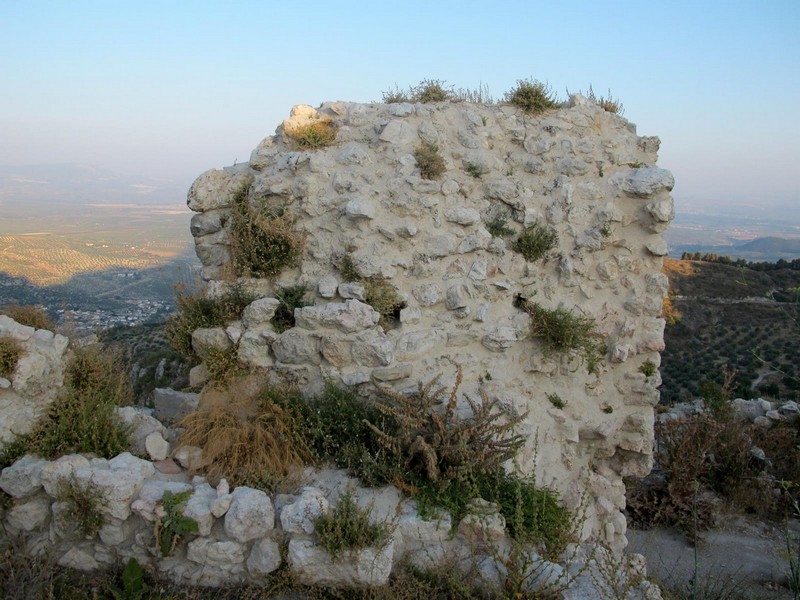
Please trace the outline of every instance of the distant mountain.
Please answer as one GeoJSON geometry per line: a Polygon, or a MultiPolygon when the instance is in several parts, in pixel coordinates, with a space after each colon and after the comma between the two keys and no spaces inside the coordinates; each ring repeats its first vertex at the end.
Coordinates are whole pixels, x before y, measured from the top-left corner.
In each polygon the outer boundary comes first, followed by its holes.
{"type": "Polygon", "coordinates": [[[777,237],[762,237],[736,246],[737,251],[755,252],[773,254],[792,254],[795,256],[800,256],[800,238],[794,238],[790,239],[777,237]]]}
{"type": "Polygon", "coordinates": [[[171,204],[182,203],[186,193],[176,182],[162,179],[124,175],[92,166],[64,163],[58,164],[24,165],[18,166],[0,165],[0,206],[12,206],[20,203],[75,204],[113,203],[118,204],[171,204]]]}

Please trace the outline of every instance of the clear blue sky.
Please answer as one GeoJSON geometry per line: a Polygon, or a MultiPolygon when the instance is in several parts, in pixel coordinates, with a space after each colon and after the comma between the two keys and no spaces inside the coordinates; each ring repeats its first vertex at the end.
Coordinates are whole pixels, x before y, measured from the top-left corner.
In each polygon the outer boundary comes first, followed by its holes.
{"type": "Polygon", "coordinates": [[[187,187],[201,171],[247,160],[251,150],[285,118],[293,104],[335,100],[374,101],[395,84],[406,87],[424,78],[440,78],[458,87],[475,87],[482,82],[499,98],[517,79],[531,77],[549,82],[561,95],[593,85],[596,92],[613,91],[642,135],[659,135],[663,141],[659,164],[672,170],[678,180],[674,194],[679,203],[701,204],[732,200],[771,203],[800,203],[800,167],[800,0],[655,2],[572,1],[559,8],[553,0],[355,2],[305,1],[152,2],[0,0],[0,164],[71,162],[96,165],[124,173],[170,178],[187,187]]]}

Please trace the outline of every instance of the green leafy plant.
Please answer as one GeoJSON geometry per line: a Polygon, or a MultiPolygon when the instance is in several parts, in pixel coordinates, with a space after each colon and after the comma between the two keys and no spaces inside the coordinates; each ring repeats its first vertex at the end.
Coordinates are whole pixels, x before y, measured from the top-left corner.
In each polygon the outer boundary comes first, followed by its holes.
{"type": "Polygon", "coordinates": [[[330,120],[326,119],[322,119],[317,121],[313,121],[307,124],[299,125],[286,133],[295,147],[302,150],[310,150],[323,148],[331,145],[335,142],[338,131],[338,127],[330,120]]]}
{"type": "Polygon", "coordinates": [[[496,215],[484,224],[486,229],[493,237],[507,237],[515,233],[514,229],[507,227],[507,219],[501,215],[496,215]]]}
{"type": "Polygon", "coordinates": [[[401,310],[406,307],[406,303],[400,295],[395,287],[385,280],[373,278],[365,281],[365,302],[381,315],[379,322],[384,328],[389,328],[396,324],[401,310]]]}
{"type": "Polygon", "coordinates": [[[539,304],[518,297],[517,306],[530,314],[531,318],[530,327],[532,336],[541,339],[547,351],[559,354],[576,355],[586,363],[588,372],[592,374],[597,373],[605,357],[607,350],[605,343],[601,340],[596,328],[596,322],[590,317],[575,314],[563,308],[545,309],[539,304]]]}
{"type": "Polygon", "coordinates": [[[145,582],[143,569],[135,558],[130,558],[121,574],[122,588],[109,587],[109,591],[115,600],[145,600],[145,598],[152,600],[160,596],[155,596],[150,591],[149,587],[145,582]]]}
{"type": "Polygon", "coordinates": [[[304,298],[307,290],[306,285],[296,285],[279,289],[275,294],[276,299],[280,300],[280,304],[276,310],[271,322],[275,331],[281,333],[295,326],[294,309],[310,305],[304,298]]]}
{"type": "Polygon", "coordinates": [[[189,490],[176,494],[166,489],[161,500],[161,505],[165,513],[161,518],[155,521],[155,529],[154,533],[161,556],[166,557],[172,554],[182,538],[198,531],[198,524],[196,520],[183,515],[185,504],[191,496],[193,492],[189,490]]]}
{"type": "Polygon", "coordinates": [[[406,483],[413,486],[420,481],[433,482],[445,487],[453,481],[467,477],[471,473],[493,470],[513,456],[524,443],[524,437],[514,432],[514,428],[526,416],[513,414],[483,392],[479,402],[464,396],[472,411],[472,419],[459,419],[455,413],[461,376],[460,370],[450,391],[439,385],[437,377],[425,385],[420,385],[416,393],[409,395],[400,394],[388,386],[377,386],[381,396],[374,401],[376,408],[397,423],[395,431],[385,431],[374,423],[369,423],[380,444],[402,462],[406,470],[406,483]]]}
{"type": "Polygon", "coordinates": [[[414,150],[414,157],[423,179],[433,180],[438,179],[446,172],[446,165],[444,159],[439,152],[439,148],[436,144],[424,143],[414,150]]]}
{"type": "Polygon", "coordinates": [[[362,279],[356,268],[352,255],[349,253],[344,254],[340,261],[339,270],[342,276],[346,282],[352,282],[359,281],[362,279]]]}
{"type": "Polygon", "coordinates": [[[361,509],[349,489],[340,495],[333,511],[318,517],[314,521],[314,527],[319,543],[331,556],[335,560],[341,557],[343,553],[354,552],[369,547],[381,548],[389,542],[391,535],[391,527],[385,523],[370,523],[371,509],[361,509]]]}
{"type": "Polygon", "coordinates": [[[557,244],[558,236],[554,229],[541,225],[537,222],[525,228],[514,243],[513,249],[523,255],[527,261],[532,262],[541,258],[557,244]]]}
{"type": "Polygon", "coordinates": [[[639,372],[643,374],[647,377],[651,377],[655,375],[658,369],[653,361],[647,360],[639,367],[639,372]]]}
{"type": "Polygon", "coordinates": [[[66,504],[66,509],[58,515],[62,527],[73,529],[82,536],[89,539],[94,538],[105,523],[105,518],[101,508],[105,505],[106,501],[104,493],[90,481],[86,482],[80,482],[74,474],[70,477],[64,477],[58,483],[56,494],[56,500],[66,504]]]}
{"type": "Polygon", "coordinates": [[[548,85],[536,80],[518,80],[516,86],[511,90],[505,94],[505,100],[510,103],[522,109],[526,114],[535,115],[557,106],[557,99],[548,85]]]}
{"type": "Polygon", "coordinates": [[[547,394],[547,398],[553,406],[559,409],[563,409],[565,407],[565,403],[562,399],[559,394],[555,393],[550,393],[552,394],[547,394]]]}
{"type": "Polygon", "coordinates": [[[0,335],[0,377],[7,378],[11,378],[19,360],[23,353],[23,348],[19,341],[9,335],[0,335]]]}

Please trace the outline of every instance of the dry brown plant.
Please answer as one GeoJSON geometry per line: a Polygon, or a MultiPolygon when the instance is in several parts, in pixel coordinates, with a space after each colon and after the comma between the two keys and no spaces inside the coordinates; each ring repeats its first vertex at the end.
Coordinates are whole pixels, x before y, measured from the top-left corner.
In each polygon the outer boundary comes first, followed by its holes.
{"type": "Polygon", "coordinates": [[[202,448],[202,460],[192,469],[204,472],[214,481],[225,476],[236,485],[270,485],[285,478],[297,468],[313,462],[313,456],[302,434],[300,415],[288,405],[282,405],[275,401],[276,393],[267,393],[263,380],[254,376],[247,376],[231,382],[224,388],[213,387],[204,391],[199,409],[185,417],[179,425],[184,430],[179,443],[202,448]]]}
{"type": "Polygon", "coordinates": [[[448,392],[446,387],[438,385],[438,376],[425,385],[420,384],[417,392],[411,395],[404,395],[387,386],[379,385],[380,397],[374,401],[377,409],[396,420],[399,426],[396,433],[388,433],[369,423],[382,446],[404,461],[410,473],[428,481],[445,483],[465,478],[474,473],[497,469],[507,460],[512,458],[524,443],[524,437],[513,432],[525,415],[512,414],[481,390],[481,401],[477,402],[464,395],[472,411],[472,418],[462,420],[457,417],[456,410],[462,375],[460,368],[453,386],[448,392]]]}

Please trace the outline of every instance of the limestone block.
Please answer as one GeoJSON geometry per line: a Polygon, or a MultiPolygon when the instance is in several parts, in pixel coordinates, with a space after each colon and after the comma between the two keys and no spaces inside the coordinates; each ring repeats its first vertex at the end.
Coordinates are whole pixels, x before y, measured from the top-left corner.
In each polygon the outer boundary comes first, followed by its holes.
{"type": "Polygon", "coordinates": [[[357,363],[363,366],[377,367],[390,365],[394,360],[393,343],[381,332],[371,330],[367,330],[356,335],[352,345],[352,356],[357,363]]]}
{"type": "Polygon", "coordinates": [[[387,367],[377,368],[372,370],[372,376],[375,380],[383,382],[394,381],[410,377],[413,372],[413,366],[410,364],[400,364],[387,367]]]}
{"type": "Polygon", "coordinates": [[[400,336],[397,340],[395,344],[396,359],[401,361],[418,359],[421,355],[429,352],[438,345],[443,344],[447,338],[446,334],[442,330],[433,328],[427,328],[406,333],[400,336]]]}
{"type": "Polygon", "coordinates": [[[194,330],[192,334],[192,347],[196,354],[203,359],[207,358],[210,351],[219,351],[223,352],[232,348],[232,344],[224,328],[219,327],[213,328],[203,328],[194,330]]]}
{"type": "Polygon", "coordinates": [[[15,503],[6,513],[6,520],[7,526],[11,532],[17,533],[22,532],[29,532],[42,527],[46,524],[50,514],[50,500],[45,496],[40,495],[32,498],[24,503],[15,503]]]}
{"type": "Polygon", "coordinates": [[[210,535],[215,516],[212,512],[212,505],[217,499],[217,491],[205,482],[196,486],[193,493],[187,501],[183,512],[184,516],[194,519],[198,525],[198,533],[201,537],[210,535]]]}
{"type": "Polygon", "coordinates": [[[425,254],[433,258],[439,258],[448,256],[452,254],[456,248],[459,240],[453,236],[446,234],[428,236],[423,242],[423,246],[425,254]]]}
{"type": "Polygon", "coordinates": [[[216,541],[208,538],[200,537],[190,541],[187,545],[187,559],[200,564],[224,568],[239,565],[245,561],[245,548],[243,544],[232,541],[216,541]]]}
{"type": "Polygon", "coordinates": [[[448,310],[455,310],[466,307],[468,305],[468,301],[472,298],[472,293],[469,287],[464,284],[456,284],[451,286],[447,290],[445,300],[445,305],[448,310]]]}
{"type": "Polygon", "coordinates": [[[347,299],[355,299],[364,302],[365,300],[366,291],[363,284],[355,282],[347,282],[345,283],[339,284],[337,290],[340,297],[347,299]]]}
{"type": "Polygon", "coordinates": [[[327,275],[319,280],[317,287],[318,294],[324,298],[333,298],[337,291],[338,283],[336,278],[332,275],[327,275]]]}
{"type": "Polygon", "coordinates": [[[59,558],[57,564],[68,569],[74,569],[80,571],[94,571],[100,568],[100,563],[87,551],[77,546],[73,546],[59,558]]]}
{"type": "Polygon", "coordinates": [[[290,364],[319,364],[321,360],[319,339],[297,328],[292,328],[279,335],[272,345],[272,349],[277,360],[283,363],[290,364]]]}
{"type": "Polygon", "coordinates": [[[127,519],[131,513],[130,505],[143,486],[146,479],[156,472],[151,462],[135,457],[129,453],[123,453],[108,462],[107,468],[92,468],[87,470],[81,469],[77,473],[81,480],[94,486],[103,496],[105,501],[100,510],[111,517],[121,520],[127,519]]]}
{"type": "Polygon", "coordinates": [[[230,507],[225,515],[224,524],[225,532],[234,539],[242,543],[265,536],[270,531],[274,528],[275,520],[274,510],[270,499],[264,491],[241,486],[235,489],[232,494],[233,498],[230,507]]]}
{"type": "Polygon", "coordinates": [[[347,202],[344,211],[347,218],[354,220],[358,220],[362,219],[371,220],[375,218],[377,213],[377,208],[374,203],[367,199],[363,198],[354,198],[347,202]]]}
{"type": "Polygon", "coordinates": [[[246,565],[250,575],[257,578],[261,578],[271,573],[280,567],[282,561],[280,552],[280,548],[277,542],[271,539],[261,539],[254,543],[247,560],[246,565]]]}
{"type": "Polygon", "coordinates": [[[242,176],[233,174],[222,170],[211,169],[200,175],[193,183],[188,193],[187,204],[190,209],[196,212],[203,212],[214,209],[228,207],[232,200],[234,194],[244,180],[242,176]]]}
{"type": "Polygon", "coordinates": [[[379,139],[393,145],[410,145],[419,140],[417,133],[414,127],[406,121],[398,119],[394,119],[387,123],[380,135],[379,139]]]}
{"type": "Polygon", "coordinates": [[[460,207],[446,209],[444,212],[444,217],[446,221],[456,223],[460,225],[467,226],[472,225],[480,221],[480,213],[475,209],[460,207]]]}
{"type": "Polygon", "coordinates": [[[14,498],[18,499],[27,497],[32,495],[41,489],[42,485],[42,468],[50,462],[32,455],[25,455],[14,463],[4,469],[0,473],[0,489],[14,498]]]}
{"type": "Polygon", "coordinates": [[[249,330],[244,333],[239,343],[237,351],[237,357],[243,363],[258,368],[265,368],[273,365],[274,361],[270,352],[270,348],[272,340],[276,339],[277,335],[269,324],[249,330]]]}
{"type": "Polygon", "coordinates": [[[289,541],[288,562],[297,579],[304,583],[347,587],[364,586],[380,586],[386,583],[391,572],[394,552],[394,543],[390,542],[381,549],[367,548],[340,558],[335,562],[326,551],[315,545],[312,541],[295,538],[289,541]]]}
{"type": "Polygon", "coordinates": [[[314,520],[330,511],[330,504],[323,494],[318,488],[306,487],[300,490],[300,494],[294,502],[283,507],[280,513],[280,520],[283,531],[290,533],[310,534],[314,532],[314,520]]]}
{"type": "Polygon", "coordinates": [[[170,447],[168,442],[164,438],[160,431],[154,431],[145,438],[145,446],[148,456],[154,461],[158,461],[165,460],[169,454],[170,447]]]}
{"type": "Polygon", "coordinates": [[[420,306],[425,307],[433,306],[442,300],[443,294],[441,287],[435,283],[427,283],[425,284],[421,284],[413,288],[412,293],[415,299],[418,301],[420,306]]]}
{"type": "Polygon", "coordinates": [[[333,328],[346,333],[351,333],[374,327],[378,322],[380,315],[370,306],[354,299],[350,299],[342,303],[331,303],[319,306],[311,306],[299,308],[295,310],[296,327],[311,330],[324,327],[333,328]]]}
{"type": "Polygon", "coordinates": [[[210,211],[194,215],[191,220],[190,229],[192,236],[199,237],[215,233],[221,230],[223,226],[223,216],[227,218],[227,213],[223,210],[210,210],[210,211]]]}
{"type": "Polygon", "coordinates": [[[653,195],[658,192],[664,190],[671,191],[674,186],[674,179],[670,171],[655,167],[648,167],[644,168],[633,169],[617,172],[610,178],[613,183],[620,185],[622,190],[627,193],[634,196],[645,197],[653,195]]]}
{"type": "Polygon", "coordinates": [[[652,216],[654,220],[660,223],[668,223],[674,219],[675,215],[674,204],[671,197],[668,196],[660,200],[651,202],[646,205],[645,210],[652,216]]]}
{"type": "Polygon", "coordinates": [[[424,519],[418,515],[415,503],[407,502],[403,507],[398,520],[394,535],[396,556],[399,560],[404,557],[417,567],[422,569],[431,568],[439,564],[445,559],[446,551],[451,535],[452,522],[449,513],[443,513],[436,519],[424,519]]]}
{"type": "Polygon", "coordinates": [[[47,494],[54,498],[56,497],[62,479],[71,477],[79,470],[88,469],[90,465],[89,461],[84,457],[80,455],[65,455],[43,466],[41,472],[41,482],[47,494]]]}
{"type": "Polygon", "coordinates": [[[502,352],[512,347],[518,341],[519,337],[516,328],[503,326],[495,328],[484,336],[481,341],[484,347],[494,352],[502,352]]]}
{"type": "Polygon", "coordinates": [[[279,299],[268,297],[270,298],[260,298],[254,301],[245,308],[242,313],[242,324],[247,329],[253,328],[262,325],[269,324],[280,304],[279,299]]]}
{"type": "Polygon", "coordinates": [[[153,393],[153,413],[154,417],[164,424],[171,425],[179,421],[188,414],[196,410],[199,402],[199,394],[195,393],[177,391],[170,388],[156,388],[153,393]]]}
{"type": "Polygon", "coordinates": [[[338,368],[351,364],[353,359],[352,352],[353,341],[341,336],[323,336],[320,341],[320,350],[322,355],[329,363],[338,368]]]}
{"type": "Polygon", "coordinates": [[[149,435],[154,432],[160,432],[164,437],[167,433],[165,427],[156,419],[137,407],[127,406],[115,408],[116,412],[122,423],[132,428],[131,438],[132,446],[135,453],[141,455],[147,455],[146,440],[149,435]]]}

